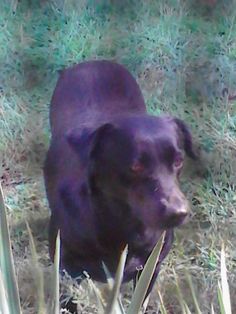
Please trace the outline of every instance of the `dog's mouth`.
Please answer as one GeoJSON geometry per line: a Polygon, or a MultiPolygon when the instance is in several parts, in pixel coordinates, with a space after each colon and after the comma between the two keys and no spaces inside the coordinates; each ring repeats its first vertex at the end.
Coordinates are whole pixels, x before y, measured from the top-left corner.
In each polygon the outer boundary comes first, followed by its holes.
{"type": "Polygon", "coordinates": [[[187,223],[188,222],[190,217],[190,213],[183,215],[172,215],[172,216],[167,218],[163,220],[161,224],[163,228],[169,229],[177,227],[187,223]]]}

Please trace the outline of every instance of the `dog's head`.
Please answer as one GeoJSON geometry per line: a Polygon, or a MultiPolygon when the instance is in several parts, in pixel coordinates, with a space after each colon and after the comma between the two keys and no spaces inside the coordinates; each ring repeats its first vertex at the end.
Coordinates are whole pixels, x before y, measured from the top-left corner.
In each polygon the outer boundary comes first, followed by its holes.
{"type": "Polygon", "coordinates": [[[113,122],[104,124],[95,130],[88,129],[78,130],[72,130],[67,136],[69,143],[78,154],[83,165],[87,170],[88,180],[91,196],[96,195],[103,198],[104,203],[125,205],[138,220],[151,227],[164,229],[178,226],[184,222],[189,214],[189,204],[179,186],[178,180],[183,164],[185,154],[194,159],[196,158],[192,146],[191,134],[184,122],[172,117],[137,116],[137,117],[120,118],[113,122]]]}

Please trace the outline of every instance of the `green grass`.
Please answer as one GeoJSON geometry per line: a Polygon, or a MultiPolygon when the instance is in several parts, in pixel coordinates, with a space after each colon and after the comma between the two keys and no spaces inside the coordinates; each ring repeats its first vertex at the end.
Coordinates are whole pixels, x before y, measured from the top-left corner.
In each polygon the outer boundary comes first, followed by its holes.
{"type": "MultiPolygon", "coordinates": [[[[173,307],[179,308],[176,294],[174,268],[178,276],[180,286],[187,298],[192,299],[184,274],[186,267],[192,276],[193,284],[203,313],[207,313],[213,303],[216,314],[218,307],[216,292],[219,278],[221,240],[225,242],[229,284],[232,297],[236,294],[236,251],[235,247],[236,233],[236,104],[222,97],[222,91],[226,86],[231,94],[236,94],[236,25],[235,20],[236,6],[235,1],[219,1],[213,8],[205,6],[203,1],[176,0],[116,1],[88,0],[8,1],[2,0],[0,6],[0,60],[1,64],[0,81],[0,156],[2,160],[2,181],[13,240],[14,255],[24,314],[35,313],[36,304],[35,300],[36,290],[32,282],[34,266],[31,261],[28,235],[24,221],[26,217],[32,230],[42,266],[47,277],[49,266],[46,225],[48,210],[45,198],[41,169],[49,140],[48,113],[50,98],[58,76],[58,70],[83,60],[108,58],[123,63],[136,77],[143,91],[149,112],[156,114],[167,112],[182,118],[188,122],[200,147],[203,161],[196,169],[192,163],[188,165],[183,181],[183,188],[192,202],[193,218],[188,224],[177,231],[175,246],[162,268],[158,283],[163,301],[170,313],[173,307]],[[199,177],[196,172],[202,171],[203,165],[207,170],[206,177],[199,177]],[[190,172],[191,182],[187,179],[190,172]]],[[[95,312],[94,297],[88,298],[82,293],[85,288],[81,287],[80,299],[88,313],[95,312]]],[[[156,306],[157,293],[155,289],[151,298],[152,307],[156,306]]],[[[236,312],[236,301],[232,298],[232,312],[236,312]]],[[[77,293],[68,279],[69,291],[77,293]]],[[[124,302],[129,303],[129,288],[124,302]]]]}

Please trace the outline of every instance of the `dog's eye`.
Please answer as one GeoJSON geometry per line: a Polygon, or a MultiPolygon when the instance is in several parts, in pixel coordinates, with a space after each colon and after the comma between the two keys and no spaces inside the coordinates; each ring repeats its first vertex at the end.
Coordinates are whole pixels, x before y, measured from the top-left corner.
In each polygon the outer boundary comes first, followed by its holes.
{"type": "Polygon", "coordinates": [[[181,168],[183,164],[183,156],[180,154],[179,154],[175,156],[174,163],[174,167],[177,168],[181,168]]]}
{"type": "Polygon", "coordinates": [[[141,152],[139,156],[134,160],[132,165],[131,168],[132,172],[136,175],[147,175],[152,169],[153,164],[153,160],[149,153],[147,152],[141,152]]]}
{"type": "Polygon", "coordinates": [[[132,172],[136,174],[141,174],[144,170],[144,165],[139,161],[135,161],[131,167],[132,172]]]}

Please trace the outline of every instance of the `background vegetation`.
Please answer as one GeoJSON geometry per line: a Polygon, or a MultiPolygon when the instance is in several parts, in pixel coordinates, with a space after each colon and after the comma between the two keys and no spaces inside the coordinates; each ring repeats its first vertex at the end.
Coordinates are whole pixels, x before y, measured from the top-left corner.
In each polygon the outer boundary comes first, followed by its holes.
{"type": "MultiPolygon", "coordinates": [[[[22,306],[25,314],[35,313],[35,302],[37,283],[34,279],[34,263],[31,256],[25,218],[28,222],[36,240],[36,247],[45,275],[45,286],[46,294],[51,271],[47,248],[47,223],[49,215],[42,178],[42,165],[49,142],[48,111],[50,100],[58,75],[58,70],[78,62],[91,59],[112,59],[124,64],[137,79],[143,91],[149,112],[156,114],[168,112],[187,121],[192,129],[197,145],[201,147],[202,161],[198,166],[188,163],[182,185],[192,203],[193,216],[190,222],[178,230],[174,247],[164,264],[157,284],[160,290],[169,313],[178,313],[178,307],[173,268],[179,276],[179,283],[188,302],[190,295],[184,271],[189,270],[203,313],[208,313],[212,302],[217,310],[217,283],[219,276],[221,241],[225,241],[229,284],[232,296],[236,295],[236,109],[236,102],[228,100],[227,90],[230,95],[236,94],[236,2],[232,0],[219,1],[163,0],[128,1],[122,0],[40,0],[0,0],[0,135],[1,179],[5,196],[10,226],[22,306]]],[[[96,301],[87,294],[89,286],[84,283],[78,295],[82,313],[97,313],[96,301]]],[[[157,293],[154,289],[149,308],[150,313],[157,312],[157,293]]],[[[129,303],[131,286],[124,288],[124,302],[129,303]]],[[[69,278],[65,284],[72,293],[77,293],[69,278]]],[[[236,312],[236,299],[232,297],[232,312],[236,312]]]]}

